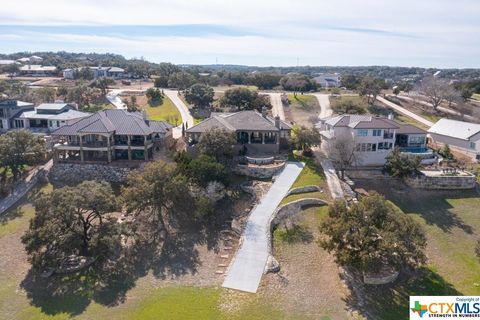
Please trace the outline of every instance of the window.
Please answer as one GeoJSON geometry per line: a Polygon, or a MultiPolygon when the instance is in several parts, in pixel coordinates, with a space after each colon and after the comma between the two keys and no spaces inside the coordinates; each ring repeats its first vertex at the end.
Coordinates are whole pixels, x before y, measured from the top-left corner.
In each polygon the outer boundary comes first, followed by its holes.
{"type": "Polygon", "coordinates": [[[18,128],[24,128],[24,124],[23,120],[15,120],[14,123],[15,123],[15,127],[18,128]]]}
{"type": "Polygon", "coordinates": [[[476,149],[476,144],[474,142],[470,142],[470,148],[472,149],[476,149]]]}
{"type": "Polygon", "coordinates": [[[381,136],[381,134],[382,130],[380,129],[374,129],[373,132],[373,136],[381,136]]]}
{"type": "Polygon", "coordinates": [[[409,144],[424,144],[425,142],[425,137],[421,136],[412,136],[410,137],[409,138],[409,144]]]}
{"type": "Polygon", "coordinates": [[[368,129],[358,129],[357,132],[357,136],[368,136],[368,129]]]}
{"type": "Polygon", "coordinates": [[[377,144],[372,144],[372,151],[375,152],[377,151],[377,144]]]}
{"type": "Polygon", "coordinates": [[[0,129],[3,129],[3,121],[0,120],[0,129]]]}

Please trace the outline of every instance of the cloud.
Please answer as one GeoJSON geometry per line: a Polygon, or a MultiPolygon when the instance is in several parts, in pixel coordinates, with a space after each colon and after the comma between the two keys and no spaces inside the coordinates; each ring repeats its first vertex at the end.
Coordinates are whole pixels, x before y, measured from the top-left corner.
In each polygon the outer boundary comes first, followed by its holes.
{"type": "Polygon", "coordinates": [[[57,50],[118,52],[130,57],[144,56],[156,61],[161,60],[182,63],[213,63],[217,57],[224,63],[237,63],[255,65],[293,65],[299,56],[301,64],[322,65],[348,65],[369,64],[412,65],[447,67],[479,67],[477,58],[480,53],[480,22],[477,16],[480,11],[480,1],[470,0],[406,0],[396,4],[389,1],[371,0],[340,0],[336,1],[316,0],[251,0],[235,1],[205,0],[174,1],[160,0],[111,0],[107,1],[89,0],[78,1],[68,0],[51,0],[41,3],[36,0],[23,0],[21,5],[11,1],[2,4],[0,38],[4,42],[2,50],[57,50]]]}

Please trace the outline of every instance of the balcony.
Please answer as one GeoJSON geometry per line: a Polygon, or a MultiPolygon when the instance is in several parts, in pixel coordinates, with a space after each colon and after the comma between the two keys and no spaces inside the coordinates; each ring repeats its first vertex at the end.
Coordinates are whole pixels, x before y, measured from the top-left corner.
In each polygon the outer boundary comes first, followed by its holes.
{"type": "Polygon", "coordinates": [[[83,143],[83,147],[101,148],[107,147],[107,141],[84,141],[83,143]]]}
{"type": "Polygon", "coordinates": [[[386,139],[393,139],[394,135],[393,133],[384,133],[383,138],[386,139]]]}

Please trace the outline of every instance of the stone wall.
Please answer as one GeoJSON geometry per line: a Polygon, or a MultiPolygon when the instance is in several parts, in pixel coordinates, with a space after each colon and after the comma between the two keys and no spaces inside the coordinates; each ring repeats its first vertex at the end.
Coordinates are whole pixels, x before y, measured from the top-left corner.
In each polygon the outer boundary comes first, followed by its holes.
{"type": "Polygon", "coordinates": [[[52,181],[71,182],[79,182],[93,180],[104,180],[109,182],[118,183],[125,182],[128,175],[134,168],[111,166],[103,164],[94,164],[60,163],[55,163],[51,170],[50,169],[49,177],[52,181]]]}
{"type": "Polygon", "coordinates": [[[379,274],[372,274],[364,273],[363,276],[363,281],[365,284],[376,285],[388,284],[396,280],[400,272],[393,270],[379,274]]]}
{"type": "Polygon", "coordinates": [[[282,171],[286,163],[282,161],[281,163],[277,163],[269,165],[237,165],[233,170],[235,173],[246,176],[259,179],[270,179],[275,175],[282,171]]]}
{"type": "Polygon", "coordinates": [[[310,185],[308,186],[300,187],[291,189],[287,194],[287,196],[289,195],[307,193],[316,192],[320,192],[323,190],[318,186],[314,185],[310,185]]]}
{"type": "Polygon", "coordinates": [[[438,190],[454,190],[471,189],[475,188],[476,184],[476,177],[473,175],[451,176],[430,176],[422,175],[415,177],[408,177],[404,179],[406,184],[413,188],[425,189],[438,190]]]}

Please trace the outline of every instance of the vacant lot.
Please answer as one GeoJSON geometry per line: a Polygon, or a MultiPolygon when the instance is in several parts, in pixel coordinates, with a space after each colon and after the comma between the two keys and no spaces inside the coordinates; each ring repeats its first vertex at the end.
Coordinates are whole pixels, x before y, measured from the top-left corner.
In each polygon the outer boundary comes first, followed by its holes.
{"type": "MultiPolygon", "coordinates": [[[[480,197],[475,191],[448,191],[442,192],[411,189],[399,183],[388,180],[356,179],[357,191],[376,191],[384,195],[405,213],[411,216],[424,227],[427,238],[427,249],[428,263],[426,267],[415,273],[403,273],[399,280],[392,285],[383,287],[365,286],[363,297],[363,311],[368,315],[382,319],[406,319],[408,312],[408,295],[480,295],[480,262],[475,253],[474,248],[480,236],[480,221],[479,217],[480,197]]],[[[353,305],[358,304],[358,300],[353,299],[349,302],[353,305]]]]}
{"type": "Polygon", "coordinates": [[[306,126],[310,127],[318,121],[318,116],[320,111],[320,107],[318,101],[315,96],[311,95],[304,94],[304,95],[298,93],[295,97],[294,94],[288,94],[288,98],[290,105],[289,112],[286,112],[287,118],[289,118],[297,124],[306,126]]]}
{"type": "Polygon", "coordinates": [[[165,95],[163,99],[163,103],[158,105],[154,105],[150,104],[146,96],[137,96],[137,104],[143,109],[147,111],[147,115],[150,120],[162,121],[166,121],[175,126],[181,123],[182,119],[180,114],[178,110],[171,100],[165,95]]]}

